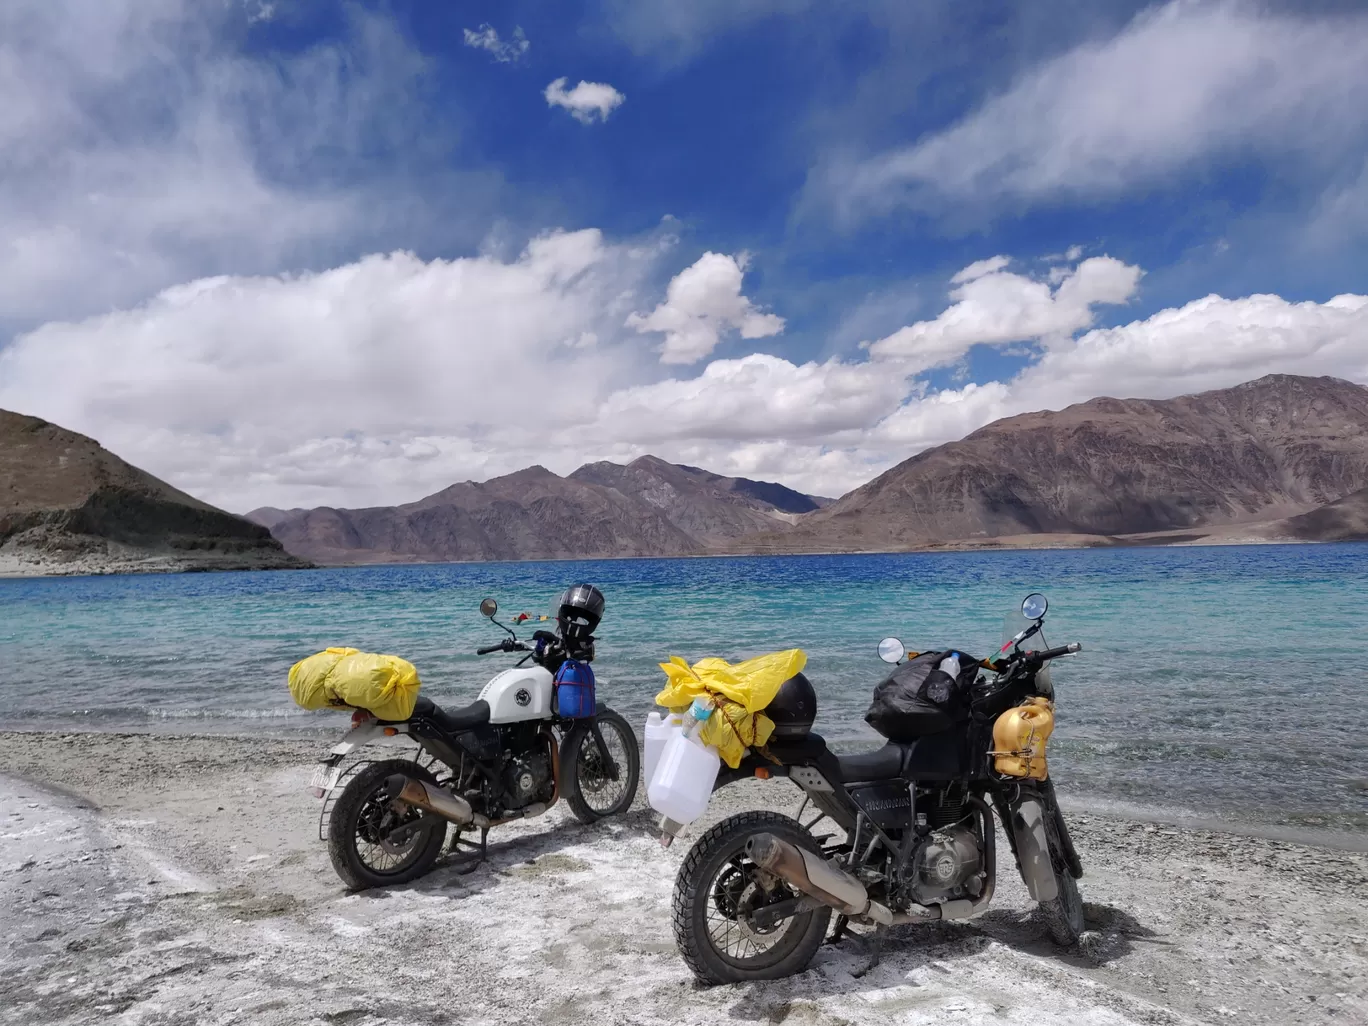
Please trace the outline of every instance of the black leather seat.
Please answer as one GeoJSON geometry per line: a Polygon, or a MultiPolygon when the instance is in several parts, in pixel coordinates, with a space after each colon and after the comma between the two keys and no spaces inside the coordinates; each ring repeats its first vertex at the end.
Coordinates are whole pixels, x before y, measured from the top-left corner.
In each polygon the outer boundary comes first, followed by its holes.
{"type": "Polygon", "coordinates": [[[846,755],[838,755],[837,759],[843,782],[848,783],[892,779],[900,776],[906,755],[906,747],[890,743],[881,748],[870,751],[846,755]]]}
{"type": "Polygon", "coordinates": [[[447,711],[438,706],[429,698],[420,695],[417,700],[410,720],[426,719],[448,734],[456,734],[487,723],[490,718],[490,708],[487,702],[479,700],[454,711],[447,711]]]}

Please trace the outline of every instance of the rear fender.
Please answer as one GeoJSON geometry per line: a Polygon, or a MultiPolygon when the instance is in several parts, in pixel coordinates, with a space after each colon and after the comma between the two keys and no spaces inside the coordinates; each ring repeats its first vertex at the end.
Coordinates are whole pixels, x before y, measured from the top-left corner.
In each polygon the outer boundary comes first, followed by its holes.
{"type": "Polygon", "coordinates": [[[1019,869],[1032,899],[1038,902],[1053,901],[1058,895],[1058,887],[1052,862],[1045,818],[1048,813],[1041,799],[1032,794],[1024,796],[1012,809],[1011,824],[1019,869]]]}
{"type": "Polygon", "coordinates": [[[788,768],[774,764],[752,753],[748,753],[735,770],[723,764],[714,782],[713,791],[715,792],[721,788],[741,780],[754,778],[758,769],[766,769],[770,777],[788,776],[788,768]]]}
{"type": "Polygon", "coordinates": [[[330,751],[331,755],[336,756],[339,760],[358,748],[387,737],[409,734],[409,724],[405,723],[383,726],[372,719],[352,729],[330,751]],[[385,734],[386,729],[394,730],[395,735],[385,734]]]}

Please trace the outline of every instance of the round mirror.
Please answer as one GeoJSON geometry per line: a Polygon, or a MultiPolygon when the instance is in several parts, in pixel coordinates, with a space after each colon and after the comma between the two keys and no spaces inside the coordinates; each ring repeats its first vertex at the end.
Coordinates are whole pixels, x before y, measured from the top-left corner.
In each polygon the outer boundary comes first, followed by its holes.
{"type": "Polygon", "coordinates": [[[497,603],[493,598],[486,598],[481,601],[479,608],[482,615],[491,618],[496,614],[498,608],[497,603]]]}
{"type": "Polygon", "coordinates": [[[906,651],[901,641],[893,636],[882,640],[878,645],[878,654],[880,659],[886,662],[895,664],[901,661],[906,651]]]}
{"type": "Polygon", "coordinates": [[[1048,603],[1046,597],[1039,593],[1032,593],[1024,599],[1021,607],[1023,616],[1029,620],[1038,620],[1046,614],[1048,603]]]}

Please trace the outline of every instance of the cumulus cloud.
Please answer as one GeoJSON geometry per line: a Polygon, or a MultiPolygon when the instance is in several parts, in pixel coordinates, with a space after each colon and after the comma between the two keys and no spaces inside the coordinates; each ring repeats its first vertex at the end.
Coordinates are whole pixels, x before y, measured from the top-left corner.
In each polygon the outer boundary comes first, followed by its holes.
{"type": "Polygon", "coordinates": [[[526,55],[531,45],[521,27],[515,27],[512,38],[507,40],[502,40],[492,25],[485,23],[480,25],[479,30],[464,29],[464,42],[466,46],[484,50],[497,62],[504,63],[516,62],[526,55]]]}
{"type": "Polygon", "coordinates": [[[625,101],[625,95],[606,83],[581,81],[571,89],[566,88],[568,78],[562,77],[550,83],[543,93],[549,106],[565,108],[578,122],[589,124],[596,120],[605,121],[611,113],[625,101]]]}
{"type": "Polygon", "coordinates": [[[997,257],[970,265],[950,279],[959,286],[949,294],[954,303],[933,320],[916,322],[874,343],[868,349],[875,358],[899,360],[908,371],[919,371],[954,363],[976,344],[998,345],[1023,341],[1041,341],[1050,346],[1095,323],[1094,305],[1126,303],[1135,293],[1142,269],[1108,256],[1089,258],[1073,268],[1060,268],[1053,283],[1006,271],[1007,258],[997,257]]]}
{"type": "Polygon", "coordinates": [[[642,442],[671,441],[680,438],[756,442],[781,439],[793,442],[824,441],[843,432],[860,432],[895,410],[908,392],[905,379],[868,363],[849,363],[836,360],[798,364],[768,354],[753,354],[740,359],[712,361],[696,378],[667,380],[614,392],[605,402],[598,418],[599,425],[615,425],[629,437],[642,442]]]}
{"type": "Polygon", "coordinates": [[[958,272],[950,279],[952,284],[963,284],[1000,271],[1010,265],[1010,258],[1000,255],[972,263],[958,272]]]}
{"type": "MultiPolygon", "coordinates": [[[[1140,269],[1098,256],[1071,267],[1056,286],[1008,272],[1000,260],[981,262],[941,315],[907,326],[905,338],[979,341],[1036,334],[1049,342],[1034,362],[1009,379],[932,389],[916,372],[925,352],[803,362],[757,353],[710,361],[693,373],[664,368],[644,347],[629,312],[650,304],[666,246],[656,238],[615,241],[586,229],[538,236],[518,255],[425,261],[404,252],[373,256],[317,274],[204,278],[166,290],[144,304],[111,314],[43,325],[0,352],[0,407],[37,414],[91,435],[131,461],[220,506],[371,505],[412,500],[463,479],[483,479],[538,463],[563,474],[592,459],[629,460],[646,452],[722,472],[776,480],[819,494],[840,494],[928,446],[954,440],[998,417],[1077,402],[1102,394],[1160,398],[1237,383],[1273,371],[1335,375],[1368,383],[1368,295],[1296,303],[1271,295],[1202,298],[1117,327],[1093,327],[1091,304],[1121,301],[1133,291],[1140,269]]],[[[704,264],[697,281],[728,280],[721,294],[739,300],[742,262],[712,254],[675,277],[658,306],[739,326],[753,307],[689,303],[681,296],[714,294],[684,276],[704,264]]]]}
{"type": "Polygon", "coordinates": [[[667,364],[691,364],[709,355],[718,344],[722,332],[735,328],[745,340],[769,337],[780,333],[786,324],[782,317],[759,310],[741,291],[746,260],[708,251],[692,265],[675,276],[669,284],[665,301],[646,316],[635,312],[626,319],[626,325],[640,332],[662,332],[666,336],[661,351],[661,362],[667,364]]]}
{"type": "Polygon", "coordinates": [[[139,307],[74,323],[50,323],[0,350],[0,407],[32,412],[93,435],[121,454],[207,498],[237,508],[297,495],[306,501],[414,498],[456,480],[535,462],[549,430],[588,422],[606,389],[640,377],[625,370],[638,361],[637,346],[577,345],[587,333],[621,333],[623,293],[631,291],[656,252],[648,246],[607,243],[596,230],[536,238],[518,258],[505,262],[491,256],[425,262],[405,253],[377,255],[326,272],[282,277],[217,277],[169,289],[139,307]]]}
{"type": "Polygon", "coordinates": [[[1174,175],[1206,162],[1233,161],[1249,156],[1297,155],[1301,159],[1336,161],[1342,153],[1359,151],[1368,132],[1368,106],[1361,101],[1368,84],[1368,14],[1312,16],[1272,13],[1246,3],[1197,3],[1177,1],[1143,13],[1112,39],[1084,44],[1023,74],[1005,91],[954,124],[915,143],[819,173],[813,184],[846,215],[859,216],[900,204],[932,209],[948,200],[1032,200],[1065,196],[1104,197],[1152,184],[1170,182],[1174,175]]]}

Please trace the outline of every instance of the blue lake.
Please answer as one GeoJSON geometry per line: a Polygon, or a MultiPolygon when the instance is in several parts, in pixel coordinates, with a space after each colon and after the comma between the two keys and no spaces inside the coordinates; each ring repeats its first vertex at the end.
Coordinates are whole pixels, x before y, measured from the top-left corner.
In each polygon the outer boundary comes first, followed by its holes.
{"type": "Polygon", "coordinates": [[[289,665],[331,644],[398,653],[417,663],[428,694],[441,703],[463,704],[512,657],[472,655],[500,636],[476,611],[480,597],[494,595],[504,612],[548,612],[564,585],[586,579],[604,589],[608,603],[596,660],[601,699],[640,722],[664,680],[656,663],[673,655],[738,659],[780,648],[803,647],[821,703],[817,729],[841,747],[877,741],[862,719],[872,689],[886,668],[874,655],[878,639],[893,634],[915,649],[958,647],[982,656],[998,644],[1004,618],[1028,591],[1043,590],[1052,601],[1045,634],[1052,645],[1081,640],[1085,652],[1057,665],[1058,721],[1050,762],[1062,792],[1084,802],[1126,810],[1167,811],[1296,830],[1368,832],[1368,545],[1108,549],[1056,551],[392,566],[297,572],[0,580],[0,728],[225,732],[344,728],[346,715],[298,711],[284,686],[289,665]]]}

